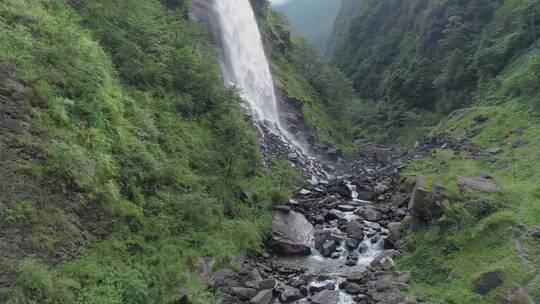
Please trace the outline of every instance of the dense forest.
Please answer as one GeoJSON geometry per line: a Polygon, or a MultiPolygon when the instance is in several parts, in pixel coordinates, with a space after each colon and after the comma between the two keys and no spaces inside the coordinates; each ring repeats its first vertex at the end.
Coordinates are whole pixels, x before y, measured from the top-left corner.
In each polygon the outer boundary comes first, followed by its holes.
{"type": "MultiPolygon", "coordinates": [[[[395,139],[403,130],[412,132],[417,121],[426,126],[436,124],[440,119],[454,110],[477,103],[499,103],[508,96],[527,95],[536,95],[539,90],[538,72],[534,72],[527,78],[514,78],[510,81],[503,81],[499,75],[515,67],[519,59],[528,61],[531,69],[537,69],[538,59],[535,49],[539,48],[538,31],[540,24],[540,5],[538,1],[434,1],[412,0],[408,1],[353,1],[345,4],[342,15],[357,11],[354,17],[343,15],[339,18],[347,22],[336,35],[333,48],[332,61],[350,78],[359,97],[365,101],[377,103],[378,110],[374,115],[378,118],[368,121],[377,129],[389,129],[389,134],[381,134],[382,138],[395,139]]],[[[365,125],[369,122],[362,117],[358,120],[365,125]]]]}

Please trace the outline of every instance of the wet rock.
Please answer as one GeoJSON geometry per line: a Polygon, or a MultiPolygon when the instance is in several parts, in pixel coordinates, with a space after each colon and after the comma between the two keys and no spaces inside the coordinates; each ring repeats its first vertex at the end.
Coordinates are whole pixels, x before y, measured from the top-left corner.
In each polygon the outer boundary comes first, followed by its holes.
{"type": "Polygon", "coordinates": [[[311,303],[314,304],[337,304],[338,302],[339,292],[335,290],[325,290],[318,293],[311,298],[311,303]]]}
{"type": "Polygon", "coordinates": [[[365,209],[361,209],[356,213],[364,219],[371,222],[376,222],[382,219],[383,217],[381,212],[372,208],[363,208],[365,209]]]}
{"type": "Polygon", "coordinates": [[[346,220],[345,218],[345,214],[342,212],[336,209],[333,209],[329,211],[328,212],[325,216],[325,218],[327,221],[338,220],[346,220]]]}
{"type": "Polygon", "coordinates": [[[364,235],[363,230],[364,232],[364,224],[361,222],[357,220],[352,220],[347,224],[346,228],[346,232],[349,237],[354,239],[361,240],[363,239],[364,235]]]}
{"type": "Polygon", "coordinates": [[[259,292],[256,296],[251,299],[250,302],[252,304],[270,304],[272,300],[272,290],[268,289],[267,290],[263,290],[259,292]]]}
{"type": "Polygon", "coordinates": [[[334,283],[333,282],[329,282],[329,283],[322,285],[312,285],[309,287],[309,291],[313,293],[316,293],[325,290],[335,290],[336,287],[334,283]]]}
{"type": "Polygon", "coordinates": [[[335,252],[331,254],[330,257],[330,258],[335,259],[336,259],[340,258],[341,254],[339,252],[335,252]]]}
{"type": "Polygon", "coordinates": [[[499,185],[490,177],[486,175],[482,174],[478,174],[470,177],[458,176],[458,184],[461,188],[466,189],[488,193],[492,193],[500,191],[499,185]]]}
{"type": "Polygon", "coordinates": [[[358,207],[349,205],[339,205],[338,204],[337,209],[344,212],[351,212],[355,211],[358,207]]]}
{"type": "Polygon", "coordinates": [[[351,282],[345,282],[341,287],[346,293],[350,294],[355,295],[359,294],[363,292],[363,287],[358,284],[351,282]]]}
{"type": "Polygon", "coordinates": [[[347,281],[358,283],[361,283],[364,279],[366,275],[366,272],[362,271],[352,271],[348,273],[347,272],[346,277],[347,281]]]}
{"type": "Polygon", "coordinates": [[[287,212],[278,211],[274,213],[273,220],[273,224],[272,248],[276,253],[291,254],[309,254],[311,251],[310,246],[310,242],[313,235],[313,226],[301,213],[293,212],[295,211],[287,212]]]}
{"type": "Polygon", "coordinates": [[[501,285],[503,282],[501,275],[499,271],[487,271],[489,272],[482,273],[479,278],[476,279],[473,283],[474,287],[474,291],[482,295],[484,295],[501,285]]]}
{"type": "Polygon", "coordinates": [[[322,245],[320,249],[322,255],[326,257],[329,257],[337,248],[338,244],[336,241],[332,240],[326,240],[322,245]]]}
{"type": "Polygon", "coordinates": [[[267,279],[263,280],[249,281],[245,282],[245,286],[247,287],[257,289],[255,290],[260,291],[266,289],[272,289],[274,288],[276,284],[276,280],[274,279],[267,279]]]}
{"type": "Polygon", "coordinates": [[[496,301],[497,304],[523,304],[528,303],[528,297],[526,291],[522,288],[516,288],[505,291],[504,293],[497,296],[496,301]]]}
{"type": "Polygon", "coordinates": [[[350,250],[357,249],[360,244],[360,240],[351,238],[346,240],[346,247],[350,250]]]}
{"type": "Polygon", "coordinates": [[[299,289],[290,287],[288,287],[280,294],[279,298],[281,302],[285,303],[302,299],[304,297],[302,293],[299,289]]]}
{"type": "Polygon", "coordinates": [[[315,248],[320,249],[323,244],[328,240],[331,239],[331,232],[327,230],[316,230],[314,234],[315,236],[315,248]]]}
{"type": "Polygon", "coordinates": [[[375,199],[377,195],[376,194],[376,193],[368,191],[360,191],[358,192],[358,196],[357,198],[364,201],[370,201],[375,199]]]}
{"type": "Polygon", "coordinates": [[[233,296],[235,296],[242,300],[249,300],[255,296],[256,296],[257,292],[257,290],[252,288],[236,287],[232,287],[231,289],[230,287],[229,293],[233,296]]]}
{"type": "Polygon", "coordinates": [[[347,185],[347,184],[344,180],[340,179],[338,180],[334,180],[329,183],[326,188],[327,192],[330,193],[336,193],[338,194],[342,197],[348,199],[352,199],[352,192],[347,185]]]}

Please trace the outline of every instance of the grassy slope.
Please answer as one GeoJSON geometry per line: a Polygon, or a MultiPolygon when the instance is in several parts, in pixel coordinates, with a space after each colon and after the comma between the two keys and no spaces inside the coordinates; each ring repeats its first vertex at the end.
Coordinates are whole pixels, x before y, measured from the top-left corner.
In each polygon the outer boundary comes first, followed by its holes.
{"type": "MultiPolygon", "coordinates": [[[[212,296],[202,291],[196,268],[199,257],[212,256],[221,264],[247,249],[257,248],[269,227],[270,218],[267,206],[286,197],[290,191],[283,184],[290,185],[294,174],[288,166],[277,163],[271,173],[263,174],[255,135],[232,94],[224,89],[207,39],[197,27],[186,21],[183,0],[177,9],[167,9],[158,1],[93,1],[79,14],[59,0],[45,1],[28,1],[7,0],[0,4],[0,40],[10,42],[0,44],[0,57],[16,64],[18,72],[35,96],[33,111],[38,119],[34,122],[44,135],[41,142],[35,142],[30,138],[19,138],[20,144],[33,146],[46,156],[46,162],[21,164],[26,178],[47,184],[50,190],[74,193],[71,209],[78,210],[90,204],[109,215],[112,223],[112,235],[79,258],[52,267],[48,258],[26,259],[13,266],[19,272],[14,286],[9,290],[11,303],[168,303],[187,293],[193,296],[195,303],[210,303],[212,296]],[[239,200],[238,192],[249,193],[249,199],[239,200]],[[233,211],[223,213],[226,204],[233,211]]],[[[28,257],[43,251],[55,252],[71,228],[77,230],[78,218],[53,222],[46,206],[56,206],[57,202],[31,197],[25,200],[5,202],[6,213],[1,218],[27,228],[32,236],[23,241],[41,244],[36,249],[22,243],[28,257]]]]}
{"type": "Polygon", "coordinates": [[[351,127],[348,121],[340,119],[340,111],[347,109],[343,104],[352,100],[352,90],[349,82],[341,73],[324,62],[314,49],[305,39],[293,34],[287,21],[274,11],[268,10],[259,19],[262,30],[269,45],[271,66],[276,80],[276,86],[288,97],[299,99],[303,101],[302,111],[306,120],[316,131],[316,135],[319,140],[333,143],[339,147],[346,153],[353,153],[356,148],[352,142],[353,136],[351,127]],[[286,39],[282,34],[287,32],[286,39]]]}
{"type": "Polygon", "coordinates": [[[423,175],[430,181],[438,181],[448,186],[458,198],[456,205],[463,208],[447,208],[444,219],[432,224],[426,231],[410,236],[408,243],[410,247],[401,263],[403,269],[412,270],[417,279],[410,291],[411,295],[421,294],[429,298],[430,303],[494,303],[497,295],[510,288],[528,286],[535,301],[540,300],[540,286],[538,282],[531,282],[535,271],[540,268],[540,262],[537,258],[540,244],[527,236],[526,229],[540,225],[540,188],[538,184],[540,177],[540,116],[537,92],[517,94],[515,92],[526,92],[528,87],[540,81],[536,72],[540,66],[540,50],[531,50],[505,69],[493,83],[487,84],[485,89],[479,91],[480,104],[454,114],[440,124],[434,132],[447,132],[462,138],[474,130],[479,133],[471,139],[486,150],[493,148],[503,148],[503,152],[497,155],[485,155],[475,159],[466,153],[457,154],[448,150],[439,150],[434,156],[421,159],[409,166],[405,175],[411,177],[423,175]],[[500,183],[503,193],[489,197],[459,191],[456,179],[457,175],[471,175],[477,172],[487,173],[500,183]],[[501,268],[503,272],[504,284],[484,297],[472,292],[472,282],[482,272],[501,268]],[[474,211],[473,201],[487,201],[494,212],[480,216],[470,216],[474,211]],[[523,241],[527,258],[536,270],[524,263],[515,243],[519,238],[523,241]],[[490,120],[483,124],[475,124],[473,118],[480,114],[488,116],[490,120]],[[512,144],[521,140],[528,144],[512,149],[512,144]]]}

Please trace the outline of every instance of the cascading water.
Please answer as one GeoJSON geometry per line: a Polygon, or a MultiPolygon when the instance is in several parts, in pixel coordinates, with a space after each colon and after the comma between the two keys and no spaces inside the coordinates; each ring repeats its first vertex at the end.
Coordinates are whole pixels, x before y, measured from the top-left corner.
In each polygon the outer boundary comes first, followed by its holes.
{"type": "Polygon", "coordinates": [[[327,179],[332,178],[321,165],[311,154],[309,146],[301,134],[294,135],[281,125],[277,99],[273,79],[265,53],[261,36],[252,6],[249,0],[192,0],[190,14],[192,18],[204,24],[212,36],[219,52],[221,72],[225,82],[236,89],[241,97],[247,104],[247,108],[260,134],[263,149],[267,148],[267,141],[272,141],[276,138],[285,149],[280,150],[281,154],[296,154],[302,163],[301,169],[309,175],[327,179]]]}
{"type": "Polygon", "coordinates": [[[214,0],[213,6],[218,18],[222,42],[222,71],[224,80],[240,89],[240,94],[248,103],[254,119],[262,121],[269,127],[276,130],[281,130],[273,80],[265,54],[259,29],[249,0],[214,0]]]}

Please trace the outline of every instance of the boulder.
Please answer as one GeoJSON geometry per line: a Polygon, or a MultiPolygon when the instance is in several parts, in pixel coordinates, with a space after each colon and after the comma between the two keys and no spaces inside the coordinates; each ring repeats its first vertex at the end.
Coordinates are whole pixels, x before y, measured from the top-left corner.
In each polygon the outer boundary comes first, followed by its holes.
{"type": "Polygon", "coordinates": [[[401,244],[401,237],[402,231],[400,222],[391,222],[386,227],[389,233],[388,234],[388,238],[387,236],[386,241],[390,243],[398,250],[401,244]]]}
{"type": "Polygon", "coordinates": [[[276,285],[276,280],[274,279],[267,279],[263,280],[249,281],[245,282],[245,286],[247,287],[257,289],[255,290],[259,291],[267,289],[273,289],[276,285]]]}
{"type": "Polygon", "coordinates": [[[270,289],[266,289],[268,290],[263,290],[259,292],[256,296],[251,299],[250,302],[252,304],[270,304],[272,300],[272,290],[270,289]]]}
{"type": "Polygon", "coordinates": [[[210,288],[229,287],[233,286],[238,285],[238,276],[234,271],[227,269],[223,269],[218,271],[212,276],[208,282],[208,287],[210,288]]]}
{"type": "Polygon", "coordinates": [[[364,227],[363,223],[357,220],[352,220],[347,224],[346,228],[346,232],[349,237],[354,239],[361,240],[362,240],[364,236],[363,231],[364,227]]]}
{"type": "Polygon", "coordinates": [[[359,200],[368,201],[374,200],[376,197],[377,196],[376,193],[369,191],[359,191],[357,197],[359,200]]]}
{"type": "Polygon", "coordinates": [[[350,205],[339,205],[338,204],[337,209],[344,212],[351,212],[355,211],[358,207],[350,205]]]}
{"type": "Polygon", "coordinates": [[[358,284],[351,282],[345,282],[341,287],[346,293],[350,294],[355,295],[359,294],[363,292],[362,286],[361,286],[358,284]]]}
{"type": "Polygon", "coordinates": [[[331,209],[333,210],[329,210],[327,214],[326,212],[325,218],[327,221],[338,220],[342,220],[346,219],[346,215],[342,212],[336,209],[331,209]]]}
{"type": "Polygon", "coordinates": [[[365,209],[361,209],[356,213],[364,219],[371,222],[376,222],[382,219],[383,217],[381,212],[372,208],[363,208],[365,209]]]}
{"type": "Polygon", "coordinates": [[[352,191],[348,186],[344,180],[341,179],[330,181],[326,188],[328,193],[336,193],[343,197],[344,198],[348,199],[352,199],[352,191]]]}
{"type": "Polygon", "coordinates": [[[337,304],[338,302],[339,295],[339,291],[333,290],[325,290],[318,293],[311,298],[311,303],[314,304],[337,304]]]}
{"type": "Polygon", "coordinates": [[[416,219],[426,223],[438,218],[442,215],[442,210],[441,203],[435,199],[434,195],[426,189],[424,178],[418,178],[409,202],[409,206],[408,207],[413,217],[416,219]]]}
{"type": "Polygon", "coordinates": [[[326,257],[328,257],[336,250],[338,245],[336,241],[332,240],[326,240],[322,245],[320,249],[322,255],[326,257]]]}
{"type": "Polygon", "coordinates": [[[238,287],[231,287],[229,291],[230,294],[242,300],[249,300],[255,296],[256,296],[257,292],[257,290],[252,288],[238,287]]]}
{"type": "Polygon", "coordinates": [[[387,256],[382,259],[381,258],[380,264],[381,268],[385,271],[387,271],[393,268],[394,267],[394,263],[393,259],[388,256],[387,256]]]}
{"type": "Polygon", "coordinates": [[[490,177],[486,175],[480,173],[470,177],[460,176],[458,178],[458,184],[461,188],[476,191],[487,193],[492,193],[500,191],[499,185],[490,177]]]}
{"type": "Polygon", "coordinates": [[[479,278],[475,279],[473,283],[474,287],[474,291],[482,295],[484,295],[501,285],[503,282],[500,272],[496,270],[494,271],[489,271],[481,274],[479,278]]]}
{"type": "Polygon", "coordinates": [[[273,220],[273,234],[271,242],[273,250],[278,253],[289,254],[308,254],[311,252],[310,245],[313,234],[313,225],[307,220],[303,214],[294,211],[288,212],[278,211],[274,213],[273,220]]]}
{"type": "Polygon", "coordinates": [[[286,303],[293,301],[296,301],[301,299],[304,297],[302,293],[299,289],[290,287],[288,287],[281,293],[279,298],[281,302],[286,303]]]}

